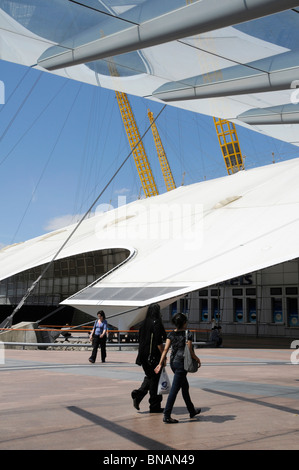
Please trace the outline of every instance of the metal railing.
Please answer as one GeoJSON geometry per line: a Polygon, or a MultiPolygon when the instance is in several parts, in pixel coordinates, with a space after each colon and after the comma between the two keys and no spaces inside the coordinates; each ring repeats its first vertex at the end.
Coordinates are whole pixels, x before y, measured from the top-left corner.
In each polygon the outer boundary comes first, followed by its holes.
{"type": "MultiPolygon", "coordinates": [[[[1,342],[1,345],[13,347],[18,346],[22,346],[22,349],[26,349],[28,347],[35,347],[43,349],[48,347],[55,348],[59,348],[64,347],[68,348],[70,347],[75,348],[79,347],[80,348],[92,348],[92,342],[86,343],[63,342],[44,343],[44,342],[40,343],[34,342],[1,342]]],[[[111,343],[107,342],[105,347],[119,347],[119,351],[123,347],[133,346],[137,347],[139,343],[111,343]]]]}
{"type": "MultiPolygon", "coordinates": [[[[72,343],[68,342],[46,343],[22,342],[1,342],[1,345],[11,347],[16,347],[21,346],[23,350],[29,347],[34,347],[42,349],[51,348],[60,348],[65,347],[67,348],[72,347],[77,348],[75,347],[84,348],[92,348],[92,343],[72,343]]],[[[125,342],[117,343],[113,343],[107,342],[105,347],[118,347],[120,351],[122,348],[133,347],[138,348],[139,343],[123,343],[125,342]]],[[[192,345],[202,347],[207,346],[211,343],[204,341],[200,341],[198,342],[193,342],[192,345]]]]}
{"type": "MultiPolygon", "coordinates": [[[[89,340],[89,335],[92,330],[91,326],[85,327],[64,327],[52,325],[44,325],[36,329],[18,328],[19,329],[10,328],[0,329],[0,343],[7,348],[11,347],[21,347],[25,349],[28,347],[34,347],[44,349],[49,347],[54,348],[71,348],[91,348],[93,344],[89,340]],[[51,341],[38,342],[16,341],[1,341],[1,333],[8,332],[10,331],[18,332],[22,331],[39,333],[46,332],[57,334],[59,335],[51,341]],[[75,342],[82,339],[85,338],[85,342],[75,342]],[[70,336],[66,337],[64,336],[68,333],[70,336]],[[76,337],[72,335],[76,333],[76,337]],[[84,337],[80,335],[84,333],[84,337]]],[[[109,348],[116,347],[120,350],[125,347],[134,347],[138,348],[138,334],[139,330],[110,330],[108,332],[108,336],[106,346],[109,348]]],[[[192,343],[196,346],[202,346],[206,344],[206,341],[200,340],[198,342],[198,333],[208,333],[210,330],[202,329],[189,329],[194,335],[195,341],[192,343]]],[[[167,332],[172,330],[166,330],[167,332]]]]}

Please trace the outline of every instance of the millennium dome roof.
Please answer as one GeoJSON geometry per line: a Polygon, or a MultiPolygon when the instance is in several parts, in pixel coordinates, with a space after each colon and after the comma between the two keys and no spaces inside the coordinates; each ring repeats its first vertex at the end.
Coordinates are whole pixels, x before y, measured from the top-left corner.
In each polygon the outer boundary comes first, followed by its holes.
{"type": "Polygon", "coordinates": [[[297,258],[299,254],[298,238],[299,234],[299,158],[241,172],[220,178],[180,187],[168,193],[137,201],[96,215],[83,221],[80,226],[70,226],[1,250],[0,255],[0,280],[30,268],[49,262],[59,252],[56,260],[82,253],[110,248],[126,248],[130,253],[127,260],[95,282],[62,302],[94,315],[101,308],[121,327],[126,328],[136,323],[143,317],[145,310],[150,303],[159,302],[163,307],[189,292],[280,263],[297,258]],[[72,232],[74,233],[61,251],[63,245],[72,232]]]}

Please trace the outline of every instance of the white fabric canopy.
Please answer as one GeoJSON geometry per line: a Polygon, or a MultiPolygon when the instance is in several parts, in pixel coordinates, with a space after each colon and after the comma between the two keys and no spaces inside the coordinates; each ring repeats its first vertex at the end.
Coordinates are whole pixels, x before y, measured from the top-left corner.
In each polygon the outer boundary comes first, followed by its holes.
{"type": "MultiPolygon", "coordinates": [[[[186,293],[283,262],[297,258],[299,254],[298,238],[299,234],[299,159],[294,159],[286,162],[275,164],[180,188],[159,196],[136,201],[132,203],[95,216],[84,221],[58,256],[59,259],[85,252],[116,247],[128,248],[131,258],[102,279],[66,300],[62,304],[71,305],[94,315],[102,307],[109,316],[129,311],[126,315],[116,316],[114,323],[128,328],[139,320],[150,303],[159,301],[163,307],[186,293]]],[[[34,266],[49,262],[75,227],[71,226],[11,247],[6,247],[0,251],[0,280],[34,266]]]]}
{"type": "MultiPolygon", "coordinates": [[[[211,0],[202,0],[189,5],[189,9],[200,12],[212,18],[216,29],[198,33],[190,36],[172,40],[176,23],[171,22],[172,16],[179,17],[178,9],[186,10],[186,0],[164,0],[124,1],[120,3],[110,0],[96,2],[89,0],[78,2],[43,0],[8,1],[0,3],[0,58],[40,70],[47,70],[37,61],[54,47],[71,55],[84,44],[93,45],[97,39],[109,44],[132,25],[156,24],[155,18],[163,18],[161,32],[172,26],[167,43],[164,38],[156,45],[122,54],[121,41],[118,52],[116,39],[113,59],[109,58],[117,72],[118,77],[111,77],[107,63],[104,59],[58,69],[50,72],[67,78],[159,101],[154,94],[161,86],[173,83],[187,85],[192,77],[199,76],[207,84],[219,83],[227,70],[242,69],[242,75],[252,75],[253,63],[258,60],[256,67],[267,79],[269,63],[268,58],[282,58],[282,69],[284,56],[292,52],[294,59],[291,67],[287,67],[286,73],[288,78],[282,89],[261,92],[252,90],[238,95],[231,86],[230,96],[174,101],[170,105],[203,114],[224,118],[264,134],[298,145],[299,124],[281,125],[250,125],[243,122],[244,118],[237,119],[248,111],[287,105],[294,102],[298,104],[298,78],[296,72],[299,62],[298,45],[299,7],[293,8],[297,2],[273,0],[246,2],[246,8],[250,14],[250,6],[261,6],[260,18],[245,21],[233,16],[232,25],[221,27],[224,12],[230,18],[227,8],[244,10],[244,0],[217,2],[217,8],[211,8],[211,0]],[[288,10],[272,14],[277,5],[288,10]]],[[[275,73],[267,80],[275,85],[275,73]]],[[[189,19],[187,14],[186,33],[189,19]]]]}

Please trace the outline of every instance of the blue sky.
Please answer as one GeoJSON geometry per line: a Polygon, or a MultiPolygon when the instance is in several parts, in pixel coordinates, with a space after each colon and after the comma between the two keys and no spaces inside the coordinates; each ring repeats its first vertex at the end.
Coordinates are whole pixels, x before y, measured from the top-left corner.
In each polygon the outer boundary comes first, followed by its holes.
{"type": "MultiPolygon", "coordinates": [[[[5,88],[5,103],[0,105],[0,167],[1,183],[0,187],[1,213],[0,247],[32,238],[75,221],[89,208],[130,151],[114,92],[6,62],[0,61],[0,78],[5,88]]],[[[173,107],[167,105],[156,123],[177,185],[190,184],[227,175],[212,118],[173,107]]],[[[237,129],[246,169],[272,163],[272,151],[276,162],[299,156],[299,150],[293,146],[238,126],[237,129]]],[[[127,203],[135,200],[142,191],[137,171],[132,156],[99,200],[97,204],[110,204],[116,208],[119,196],[125,196],[127,203]]],[[[141,134],[146,130],[149,124],[147,113],[148,107],[155,115],[163,108],[162,104],[129,95],[130,102],[141,134]]],[[[151,130],[145,138],[144,143],[159,192],[166,192],[152,136],[151,130]]]]}

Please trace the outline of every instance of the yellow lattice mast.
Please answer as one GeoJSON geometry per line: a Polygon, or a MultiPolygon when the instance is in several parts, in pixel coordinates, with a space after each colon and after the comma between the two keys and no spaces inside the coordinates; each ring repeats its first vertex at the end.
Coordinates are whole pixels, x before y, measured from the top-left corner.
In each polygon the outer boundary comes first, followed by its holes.
{"type": "Polygon", "coordinates": [[[154,121],[154,117],[152,112],[148,109],[148,115],[151,125],[151,127],[156,148],[161,168],[166,187],[167,191],[170,191],[176,188],[176,187],[172,173],[161,139],[155,122],[154,121]]]}
{"type": "Polygon", "coordinates": [[[236,129],[234,123],[226,120],[213,117],[219,142],[225,163],[227,170],[228,174],[232,174],[244,169],[244,164],[239,142],[236,129]]]}
{"type": "Polygon", "coordinates": [[[146,198],[147,197],[158,195],[158,192],[144,147],[142,141],[141,142],[139,132],[130,103],[126,94],[122,92],[115,91],[125,129],[134,158],[136,166],[146,198]]]}
{"type": "MultiPolygon", "coordinates": [[[[158,192],[148,159],[140,135],[128,97],[124,92],[115,91],[121,115],[129,142],[130,147],[132,151],[135,163],[142,186],[146,197],[150,197],[158,194],[158,192]]],[[[119,76],[113,62],[108,62],[108,65],[111,76],[119,76]]]]}
{"type": "MultiPolygon", "coordinates": [[[[231,122],[224,119],[216,118],[214,117],[214,122],[219,142],[226,167],[228,174],[232,174],[244,169],[244,164],[236,129],[234,123],[231,122]]],[[[216,78],[217,79],[221,78],[221,71],[213,72],[208,72],[203,75],[203,80],[207,83],[213,82],[216,78]]],[[[209,69],[212,64],[206,60],[207,70],[209,69]]],[[[186,4],[190,4],[194,2],[194,0],[186,0],[186,4]]],[[[200,61],[203,62],[203,58],[206,55],[201,55],[200,61]]],[[[205,39],[201,37],[201,42],[205,41],[205,39]]]]}

